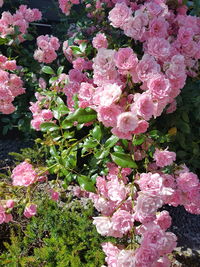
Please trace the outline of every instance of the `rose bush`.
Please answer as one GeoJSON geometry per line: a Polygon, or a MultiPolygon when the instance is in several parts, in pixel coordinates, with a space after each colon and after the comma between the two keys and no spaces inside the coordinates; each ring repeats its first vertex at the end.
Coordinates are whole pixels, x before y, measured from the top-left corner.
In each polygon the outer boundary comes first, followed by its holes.
{"type": "MultiPolygon", "coordinates": [[[[198,178],[187,166],[176,161],[176,153],[167,149],[174,136],[170,128],[167,134],[159,132],[156,123],[160,116],[168,116],[176,110],[176,99],[189,79],[198,79],[199,72],[200,18],[187,14],[187,7],[181,0],[174,6],[163,0],[130,2],[97,1],[95,6],[87,2],[81,3],[81,7],[85,6],[85,14],[90,20],[90,26],[78,23],[68,30],[68,40],[63,41],[63,53],[69,65],[60,66],[56,51],[59,51],[60,44],[58,38],[54,36],[42,35],[37,38],[37,48],[33,56],[41,65],[41,70],[37,71],[38,89],[35,95],[37,102],[30,102],[29,108],[33,115],[30,126],[38,132],[42,132],[35,141],[45,150],[46,160],[43,164],[31,164],[31,159],[27,159],[14,168],[11,175],[12,181],[6,181],[1,185],[5,193],[1,203],[1,223],[12,221],[12,208],[23,207],[23,215],[28,218],[37,215],[37,199],[33,193],[43,187],[50,198],[59,203],[59,196],[72,184],[81,186],[74,188],[74,196],[90,198],[99,214],[92,218],[99,234],[117,238],[119,245],[108,242],[102,245],[108,266],[151,266],[171,266],[168,256],[177,245],[177,236],[168,230],[171,224],[171,218],[167,211],[161,211],[162,206],[167,204],[173,206],[183,205],[188,212],[200,215],[200,183],[198,178]],[[46,65],[56,60],[58,65],[46,65]],[[6,203],[12,200],[15,206],[6,203]],[[52,178],[48,181],[49,174],[52,178]]],[[[40,11],[21,5],[14,15],[4,12],[1,19],[4,26],[0,31],[1,38],[5,40],[6,45],[14,45],[16,41],[23,42],[29,22],[40,19],[40,11]],[[14,41],[7,43],[8,37],[14,41]]],[[[10,94],[14,97],[22,92],[20,80],[8,72],[16,69],[16,63],[2,55],[5,62],[2,63],[2,103],[11,103],[10,94]],[[9,81],[13,77],[17,79],[21,91],[9,81]]],[[[80,2],[58,1],[62,12],[69,16],[80,2]]],[[[6,113],[2,107],[2,112],[6,113]]]]}

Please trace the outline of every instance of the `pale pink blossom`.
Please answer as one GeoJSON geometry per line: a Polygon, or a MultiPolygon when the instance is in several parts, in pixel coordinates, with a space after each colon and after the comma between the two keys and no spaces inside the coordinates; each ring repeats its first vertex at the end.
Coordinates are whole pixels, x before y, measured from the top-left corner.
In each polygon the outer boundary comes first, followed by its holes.
{"type": "Polygon", "coordinates": [[[30,218],[33,216],[35,216],[37,212],[37,205],[33,204],[28,204],[30,205],[27,205],[25,209],[23,214],[24,214],[25,217],[30,218]]]}
{"type": "Polygon", "coordinates": [[[109,13],[108,19],[111,21],[111,25],[114,27],[118,28],[123,26],[126,21],[128,20],[132,13],[131,9],[123,2],[121,3],[117,3],[115,6],[109,13]]]}
{"type": "Polygon", "coordinates": [[[171,152],[167,150],[162,150],[156,149],[155,153],[154,154],[154,159],[156,162],[157,166],[162,167],[163,167],[173,164],[173,163],[176,159],[176,154],[175,152],[171,152]]]}
{"type": "Polygon", "coordinates": [[[131,112],[124,112],[120,114],[117,118],[117,129],[122,132],[125,133],[130,132],[135,130],[138,125],[138,120],[136,116],[131,112]]]}
{"type": "Polygon", "coordinates": [[[98,33],[93,39],[92,41],[93,47],[97,49],[102,48],[107,48],[108,46],[108,42],[104,33],[98,33]]]}
{"type": "Polygon", "coordinates": [[[30,164],[24,161],[18,165],[13,169],[11,177],[13,181],[13,185],[16,186],[24,186],[26,187],[36,182],[37,178],[37,174],[33,168],[34,167],[30,164]]]}

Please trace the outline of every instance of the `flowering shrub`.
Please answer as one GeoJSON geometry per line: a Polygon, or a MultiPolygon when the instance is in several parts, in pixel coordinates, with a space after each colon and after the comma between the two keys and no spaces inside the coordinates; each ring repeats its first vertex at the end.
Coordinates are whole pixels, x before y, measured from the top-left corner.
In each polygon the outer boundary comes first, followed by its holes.
{"type": "MultiPolygon", "coordinates": [[[[168,231],[172,222],[169,213],[160,209],[167,204],[173,206],[183,205],[188,212],[200,215],[200,186],[198,176],[189,170],[187,165],[176,163],[176,153],[167,148],[174,135],[170,129],[166,135],[156,130],[156,119],[164,114],[173,113],[176,109],[176,99],[185,85],[188,77],[198,80],[200,18],[187,14],[187,7],[180,2],[176,7],[171,6],[165,1],[154,1],[118,2],[110,1],[96,2],[96,7],[86,3],[86,13],[94,25],[87,29],[76,26],[76,30],[83,30],[79,36],[69,29],[68,33],[69,39],[63,43],[63,52],[71,67],[66,71],[64,66],[41,66],[38,92],[34,93],[38,102],[31,102],[30,107],[33,117],[31,124],[34,129],[44,133],[35,142],[44,147],[46,155],[46,166],[32,165],[27,159],[14,168],[11,175],[12,183],[7,188],[19,187],[19,191],[26,197],[22,205],[18,191],[16,202],[24,207],[23,215],[28,218],[37,214],[37,199],[33,192],[45,184],[46,192],[51,199],[59,203],[61,193],[68,188],[68,185],[77,183],[81,186],[74,188],[74,196],[83,196],[92,200],[98,213],[92,220],[101,235],[117,238],[118,244],[106,243],[102,245],[108,266],[131,266],[142,267],[171,266],[168,256],[177,245],[176,235],[168,231]],[[112,36],[123,37],[113,43],[112,36]],[[48,174],[56,178],[48,182],[48,174]],[[96,21],[101,27],[94,27],[96,21]]],[[[34,52],[34,58],[41,63],[51,63],[57,58],[56,52],[60,46],[59,40],[55,36],[42,35],[37,38],[38,49],[34,52]]],[[[69,15],[73,4],[79,4],[79,1],[58,1],[64,14],[69,15]]],[[[2,223],[13,219],[7,214],[6,207],[2,206],[2,223]]],[[[19,8],[21,13],[33,12],[23,6],[19,8]]],[[[8,199],[12,199],[11,192],[8,199]]],[[[19,35],[20,42],[23,36],[19,35]]]]}

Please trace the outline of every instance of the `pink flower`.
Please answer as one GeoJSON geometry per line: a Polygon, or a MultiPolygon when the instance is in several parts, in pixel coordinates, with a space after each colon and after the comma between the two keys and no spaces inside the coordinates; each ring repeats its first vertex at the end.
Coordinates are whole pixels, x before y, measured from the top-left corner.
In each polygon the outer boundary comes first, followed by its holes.
{"type": "Polygon", "coordinates": [[[108,19],[111,21],[111,25],[116,28],[118,28],[122,27],[132,14],[132,12],[130,8],[123,2],[121,3],[117,3],[115,6],[109,13],[108,19]]]}
{"type": "Polygon", "coordinates": [[[94,220],[93,223],[96,227],[97,228],[97,232],[103,236],[109,236],[112,231],[112,223],[110,219],[108,218],[110,217],[106,217],[100,216],[102,217],[93,217],[94,220]]]}
{"type": "Polygon", "coordinates": [[[133,68],[135,68],[138,61],[136,54],[135,54],[131,48],[120,48],[116,53],[114,57],[115,63],[118,69],[121,70],[127,70],[127,71],[133,68]]]}
{"type": "Polygon", "coordinates": [[[171,226],[172,220],[171,215],[170,217],[169,212],[164,210],[165,211],[160,212],[156,217],[155,223],[159,225],[162,228],[160,229],[166,230],[171,226]]]}
{"type": "Polygon", "coordinates": [[[117,105],[113,104],[109,106],[100,106],[97,111],[98,120],[103,123],[106,127],[113,127],[117,124],[116,119],[121,113],[121,108],[117,105]]]}
{"type": "Polygon", "coordinates": [[[124,112],[120,114],[117,118],[117,129],[122,132],[124,133],[134,131],[138,125],[138,120],[136,116],[131,112],[124,112]]]}
{"type": "Polygon", "coordinates": [[[150,78],[156,74],[160,72],[160,65],[155,61],[154,57],[151,56],[147,54],[144,54],[144,55],[137,65],[136,67],[136,71],[138,76],[141,81],[146,81],[150,78]]]}
{"type": "Polygon", "coordinates": [[[35,215],[36,215],[37,209],[37,205],[34,204],[30,204],[27,206],[26,207],[23,214],[24,214],[25,217],[29,218],[35,215]]]}
{"type": "Polygon", "coordinates": [[[50,190],[49,191],[51,195],[51,199],[55,201],[58,201],[60,194],[60,193],[52,189],[50,190]]]}
{"type": "Polygon", "coordinates": [[[169,26],[169,23],[162,17],[157,17],[159,18],[154,18],[154,19],[150,21],[149,27],[150,27],[149,33],[150,37],[157,37],[164,38],[168,35],[167,31],[169,26]]]}
{"type": "Polygon", "coordinates": [[[169,42],[163,38],[154,37],[149,39],[147,45],[147,49],[148,53],[156,58],[161,60],[163,61],[170,57],[171,50],[169,49],[171,48],[169,42]]]}
{"type": "Polygon", "coordinates": [[[116,267],[117,265],[117,261],[118,255],[120,251],[118,248],[111,243],[109,242],[105,243],[103,243],[102,246],[103,250],[106,255],[106,258],[105,259],[108,265],[108,266],[112,267],[116,267]]]}
{"type": "Polygon", "coordinates": [[[156,150],[154,154],[154,159],[156,162],[157,166],[162,167],[164,167],[172,164],[176,159],[176,153],[165,150],[163,150],[163,151],[156,148],[156,150]]]}
{"type": "Polygon", "coordinates": [[[13,208],[15,204],[15,201],[11,199],[10,199],[6,201],[6,208],[13,208]]]}
{"type": "Polygon", "coordinates": [[[16,186],[26,186],[26,187],[36,182],[37,178],[37,174],[33,168],[34,167],[30,164],[24,161],[18,165],[13,169],[11,177],[13,180],[13,185],[16,186]]]}
{"type": "Polygon", "coordinates": [[[178,187],[178,188],[184,192],[188,192],[192,190],[193,189],[198,188],[199,184],[199,180],[196,174],[195,174],[191,172],[187,172],[183,173],[180,173],[177,179],[176,179],[178,187]]]}
{"type": "Polygon", "coordinates": [[[143,120],[139,120],[138,123],[138,125],[132,133],[132,134],[136,134],[145,133],[147,130],[149,126],[149,123],[147,121],[143,120]]]}
{"type": "Polygon", "coordinates": [[[104,86],[100,96],[100,105],[103,106],[109,106],[118,101],[120,98],[122,92],[121,90],[121,86],[119,86],[115,83],[113,84],[107,84],[104,86]]]}
{"type": "Polygon", "coordinates": [[[150,91],[153,100],[158,100],[168,101],[170,92],[171,90],[170,83],[168,79],[166,79],[164,75],[159,74],[152,77],[151,77],[147,83],[147,85],[150,91]]]}
{"type": "Polygon", "coordinates": [[[133,250],[126,250],[124,249],[120,251],[117,258],[117,266],[122,267],[131,267],[135,266],[135,251],[133,250]]]}
{"type": "Polygon", "coordinates": [[[123,201],[126,197],[127,195],[127,191],[125,186],[123,182],[119,182],[118,179],[114,179],[112,180],[107,182],[108,198],[109,196],[110,200],[114,201],[119,202],[123,201]]]}
{"type": "Polygon", "coordinates": [[[124,237],[122,236],[126,234],[132,229],[133,225],[133,219],[132,215],[128,212],[124,210],[117,210],[113,215],[111,219],[112,223],[112,226],[113,230],[117,232],[117,237],[124,237]]]}
{"type": "Polygon", "coordinates": [[[4,3],[4,0],[0,0],[0,7],[2,7],[4,3]]]}
{"type": "Polygon", "coordinates": [[[78,94],[79,102],[79,107],[84,108],[85,108],[92,105],[93,104],[93,100],[94,88],[91,84],[87,83],[81,83],[80,89],[78,94]]]}
{"type": "Polygon", "coordinates": [[[135,258],[136,266],[141,267],[148,267],[152,266],[153,262],[158,259],[158,253],[156,248],[152,246],[146,247],[148,246],[141,246],[140,248],[136,249],[135,254],[135,258]]]}
{"type": "Polygon", "coordinates": [[[140,193],[137,199],[137,200],[135,208],[135,212],[134,216],[135,220],[137,220],[143,223],[146,222],[150,221],[148,220],[153,220],[155,217],[156,212],[158,208],[162,207],[163,203],[163,201],[160,197],[156,196],[152,196],[145,194],[140,193]]]}
{"type": "Polygon", "coordinates": [[[92,41],[93,47],[97,49],[102,48],[107,48],[108,46],[108,42],[104,33],[98,33],[93,39],[92,41]]]}
{"type": "Polygon", "coordinates": [[[146,120],[148,120],[153,116],[154,110],[154,104],[151,95],[150,95],[146,93],[142,93],[137,99],[135,104],[136,106],[137,114],[142,117],[146,120]]]}

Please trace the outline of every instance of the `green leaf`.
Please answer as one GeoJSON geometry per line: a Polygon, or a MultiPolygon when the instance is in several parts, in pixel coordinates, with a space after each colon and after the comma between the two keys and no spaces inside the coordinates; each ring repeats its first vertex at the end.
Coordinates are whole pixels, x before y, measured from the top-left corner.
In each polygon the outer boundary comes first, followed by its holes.
{"type": "Polygon", "coordinates": [[[73,122],[69,121],[68,119],[64,119],[61,124],[62,129],[68,129],[72,127],[73,127],[73,122]]]}
{"type": "Polygon", "coordinates": [[[60,66],[57,71],[57,75],[63,74],[62,73],[64,69],[64,66],[60,66]]]}
{"type": "Polygon", "coordinates": [[[77,122],[81,124],[84,123],[90,122],[96,119],[97,115],[96,111],[92,110],[94,109],[88,108],[84,109],[80,108],[78,109],[73,113],[67,116],[66,121],[71,122],[77,121],[77,122]]]}
{"type": "Polygon", "coordinates": [[[42,72],[46,73],[47,74],[55,74],[54,70],[49,66],[43,66],[42,68],[42,72]]]}
{"type": "Polygon", "coordinates": [[[92,131],[91,132],[91,133],[94,138],[95,139],[99,141],[101,140],[102,134],[101,129],[99,125],[96,125],[92,131]]]}
{"type": "Polygon", "coordinates": [[[140,135],[136,137],[133,141],[133,145],[140,145],[145,141],[145,137],[142,135],[140,135]]]}
{"type": "Polygon", "coordinates": [[[95,192],[96,190],[94,185],[91,179],[84,175],[80,175],[79,177],[78,175],[78,182],[81,187],[85,190],[91,192],[95,192]]]}
{"type": "Polygon", "coordinates": [[[119,166],[123,167],[124,168],[137,168],[137,165],[133,160],[130,155],[124,154],[126,153],[115,152],[111,154],[111,157],[114,162],[119,166]]]}
{"type": "Polygon", "coordinates": [[[109,149],[105,149],[105,150],[98,151],[93,155],[98,159],[102,159],[108,156],[110,152],[110,150],[109,149]]]}
{"type": "Polygon", "coordinates": [[[114,146],[119,140],[119,138],[117,136],[113,135],[108,139],[107,140],[104,145],[106,149],[107,148],[110,148],[114,146]]]}
{"type": "Polygon", "coordinates": [[[45,122],[41,124],[40,127],[41,131],[45,132],[48,131],[52,132],[52,131],[60,129],[59,128],[59,126],[52,122],[45,122]]]}
{"type": "Polygon", "coordinates": [[[0,38],[0,45],[8,43],[9,40],[5,38],[0,38]]]}

